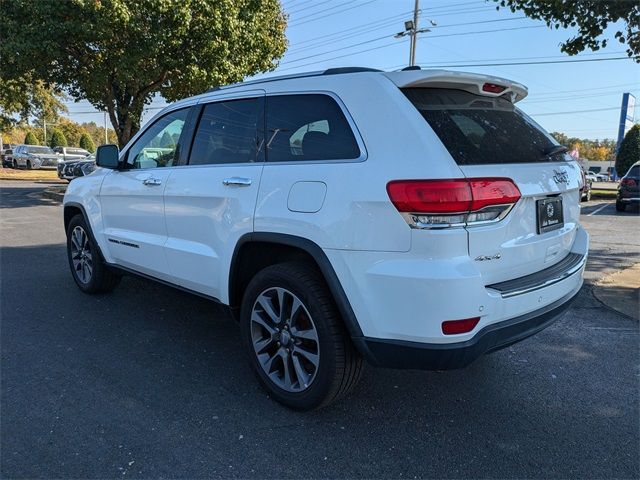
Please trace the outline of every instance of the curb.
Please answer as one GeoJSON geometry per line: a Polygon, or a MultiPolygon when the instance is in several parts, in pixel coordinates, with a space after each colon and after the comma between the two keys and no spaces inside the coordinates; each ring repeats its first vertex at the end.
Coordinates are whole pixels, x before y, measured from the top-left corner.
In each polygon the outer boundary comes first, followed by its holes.
{"type": "Polygon", "coordinates": [[[50,187],[44,190],[41,194],[43,197],[62,203],[66,189],[66,186],[62,187],[59,187],[50,187]]]}
{"type": "Polygon", "coordinates": [[[606,306],[635,320],[640,320],[640,263],[636,263],[635,265],[608,275],[597,282],[593,286],[593,292],[596,298],[606,306]]]}

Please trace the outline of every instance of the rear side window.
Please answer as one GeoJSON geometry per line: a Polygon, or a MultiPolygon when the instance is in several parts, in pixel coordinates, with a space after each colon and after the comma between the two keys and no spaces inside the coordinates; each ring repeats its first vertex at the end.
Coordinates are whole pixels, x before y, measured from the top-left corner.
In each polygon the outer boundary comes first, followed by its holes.
{"type": "Polygon", "coordinates": [[[301,94],[299,95],[280,95],[267,97],[267,161],[272,162],[338,160],[357,159],[360,155],[360,150],[352,130],[338,103],[331,96],[320,94],[301,94]]]}
{"type": "Polygon", "coordinates": [[[263,97],[237,100],[225,101],[209,104],[204,107],[195,135],[189,161],[190,165],[243,163],[261,161],[263,121],[263,97]]]}
{"type": "Polygon", "coordinates": [[[631,167],[626,175],[626,176],[633,177],[640,177],[640,165],[636,165],[631,167]]]}
{"type": "Polygon", "coordinates": [[[572,160],[567,154],[562,152],[548,154],[559,144],[538,125],[506,99],[484,97],[460,90],[425,88],[409,88],[402,91],[419,111],[442,142],[458,165],[528,163],[572,160]]]}

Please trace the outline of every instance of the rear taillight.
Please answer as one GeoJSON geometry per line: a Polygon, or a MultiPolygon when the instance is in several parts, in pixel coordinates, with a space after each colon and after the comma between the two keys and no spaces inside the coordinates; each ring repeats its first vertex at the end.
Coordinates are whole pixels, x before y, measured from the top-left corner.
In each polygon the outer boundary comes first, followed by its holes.
{"type": "Polygon", "coordinates": [[[621,186],[625,186],[630,187],[636,186],[636,182],[635,179],[631,178],[625,178],[620,181],[621,186]]]}
{"type": "Polygon", "coordinates": [[[511,179],[503,178],[474,178],[468,179],[433,180],[400,180],[388,182],[387,191],[393,204],[413,228],[441,228],[497,221],[504,217],[521,196],[519,189],[511,179]]]}

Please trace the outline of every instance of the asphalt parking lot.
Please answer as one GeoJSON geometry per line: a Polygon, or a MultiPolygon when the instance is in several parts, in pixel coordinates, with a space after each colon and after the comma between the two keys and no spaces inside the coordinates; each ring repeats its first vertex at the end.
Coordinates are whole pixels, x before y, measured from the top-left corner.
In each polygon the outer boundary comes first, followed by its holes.
{"type": "Polygon", "coordinates": [[[0,478],[114,478],[143,477],[304,478],[525,477],[636,478],[640,477],[639,339],[638,322],[603,305],[592,295],[592,283],[607,274],[640,261],[640,217],[637,210],[618,215],[611,201],[593,201],[583,206],[583,222],[593,239],[585,286],[563,320],[528,340],[479,360],[465,370],[444,372],[399,371],[369,368],[353,396],[324,410],[306,414],[292,412],[271,401],[256,383],[240,348],[238,327],[220,307],[206,300],[134,277],[126,277],[112,295],[86,296],[76,288],[67,267],[60,205],[40,197],[41,185],[19,182],[0,182],[0,437],[0,478]]]}

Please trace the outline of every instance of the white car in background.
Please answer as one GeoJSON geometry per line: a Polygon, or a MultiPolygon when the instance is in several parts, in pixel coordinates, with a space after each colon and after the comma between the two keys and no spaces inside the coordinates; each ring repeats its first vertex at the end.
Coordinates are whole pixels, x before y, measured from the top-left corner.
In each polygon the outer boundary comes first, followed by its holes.
{"type": "Polygon", "coordinates": [[[481,355],[516,343],[548,326],[563,313],[581,287],[589,237],[579,223],[582,169],[549,134],[514,105],[528,94],[524,86],[502,78],[441,70],[380,71],[348,68],[254,81],[224,87],[175,103],[158,114],[119,153],[115,144],[98,148],[96,171],[69,184],[64,200],[64,220],[70,269],[78,287],[89,294],[113,290],[123,273],[135,273],[227,304],[239,321],[244,347],[259,379],[273,398],[292,408],[304,410],[323,406],[346,394],[358,382],[364,359],[376,366],[445,370],[464,367],[481,355]]]}

